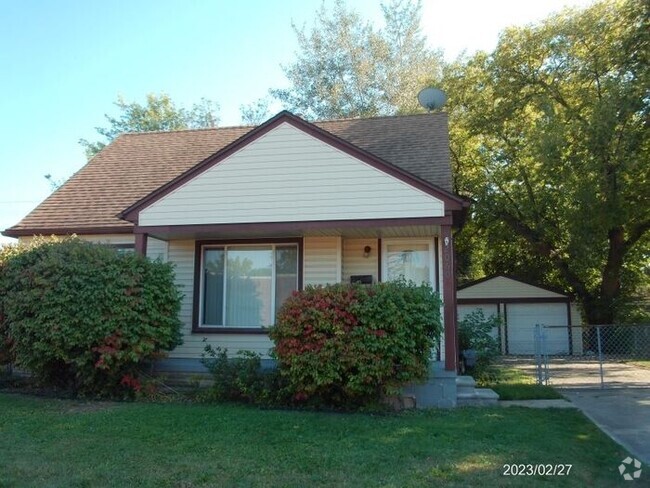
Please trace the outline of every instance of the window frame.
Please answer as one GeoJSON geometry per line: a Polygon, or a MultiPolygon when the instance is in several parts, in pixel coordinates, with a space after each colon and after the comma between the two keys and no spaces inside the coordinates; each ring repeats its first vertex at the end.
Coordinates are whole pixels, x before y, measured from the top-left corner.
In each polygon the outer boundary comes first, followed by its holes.
{"type": "MultiPolygon", "coordinates": [[[[213,326],[201,324],[202,320],[203,296],[203,253],[204,249],[232,246],[260,246],[267,245],[271,246],[296,245],[298,257],[297,268],[298,273],[297,282],[298,290],[303,290],[303,270],[304,266],[303,259],[303,238],[299,237],[285,238],[247,239],[212,240],[199,240],[195,242],[194,265],[193,296],[192,332],[204,334],[268,334],[268,327],[263,326],[257,327],[213,326]]],[[[274,272],[273,293],[275,295],[275,274],[274,272]]]]}

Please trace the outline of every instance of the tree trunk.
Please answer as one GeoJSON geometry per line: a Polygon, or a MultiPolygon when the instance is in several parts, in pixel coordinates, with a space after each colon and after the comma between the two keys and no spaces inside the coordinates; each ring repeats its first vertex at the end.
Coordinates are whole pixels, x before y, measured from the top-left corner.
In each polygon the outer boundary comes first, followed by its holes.
{"type": "Polygon", "coordinates": [[[615,313],[614,300],[599,295],[599,296],[580,297],[584,312],[586,321],[588,325],[602,325],[615,323],[615,313]]]}

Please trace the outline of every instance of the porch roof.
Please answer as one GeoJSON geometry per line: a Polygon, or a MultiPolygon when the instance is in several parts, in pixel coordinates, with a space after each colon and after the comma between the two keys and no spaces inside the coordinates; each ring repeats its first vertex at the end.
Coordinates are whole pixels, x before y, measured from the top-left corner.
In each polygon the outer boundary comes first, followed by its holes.
{"type": "Polygon", "coordinates": [[[175,226],[136,226],[133,231],[138,235],[146,234],[151,237],[163,240],[199,239],[227,239],[287,237],[316,237],[339,236],[351,238],[381,238],[420,237],[440,235],[440,225],[451,225],[452,217],[437,217],[402,219],[348,220],[333,221],[285,222],[242,224],[183,225],[175,226]]]}

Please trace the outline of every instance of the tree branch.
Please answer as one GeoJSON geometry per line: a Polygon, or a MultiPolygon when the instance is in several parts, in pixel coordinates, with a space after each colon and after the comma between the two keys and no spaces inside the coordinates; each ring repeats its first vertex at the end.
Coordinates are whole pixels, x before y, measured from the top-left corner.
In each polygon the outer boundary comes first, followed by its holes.
{"type": "Polygon", "coordinates": [[[518,234],[531,244],[535,250],[552,261],[567,282],[573,289],[583,300],[591,296],[582,280],[571,270],[567,261],[559,256],[554,245],[543,238],[541,234],[508,212],[504,211],[499,211],[498,216],[518,234]]]}

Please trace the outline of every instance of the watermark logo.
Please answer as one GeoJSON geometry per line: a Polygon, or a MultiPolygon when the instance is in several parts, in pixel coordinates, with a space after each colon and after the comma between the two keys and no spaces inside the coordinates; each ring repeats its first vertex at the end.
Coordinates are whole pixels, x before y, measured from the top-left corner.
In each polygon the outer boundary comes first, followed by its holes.
{"type": "Polygon", "coordinates": [[[629,481],[640,478],[642,470],[641,469],[641,462],[638,460],[628,456],[628,457],[624,459],[618,467],[619,473],[623,476],[624,480],[629,481]]]}

